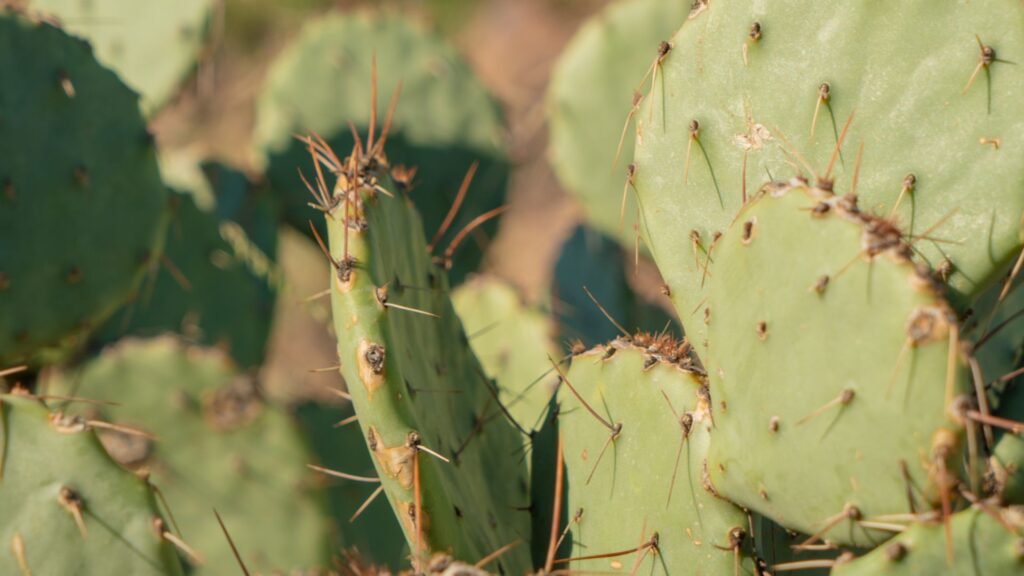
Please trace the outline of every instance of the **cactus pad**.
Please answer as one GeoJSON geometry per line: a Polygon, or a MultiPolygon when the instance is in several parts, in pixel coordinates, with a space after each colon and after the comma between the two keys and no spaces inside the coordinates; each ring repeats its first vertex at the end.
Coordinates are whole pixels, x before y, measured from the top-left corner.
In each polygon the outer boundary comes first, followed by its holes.
{"type": "MultiPolygon", "coordinates": [[[[328,16],[308,26],[293,45],[274,62],[258,104],[255,142],[265,161],[269,183],[283,201],[286,219],[305,233],[309,231],[308,195],[295,173],[299,169],[310,175],[312,166],[305,148],[293,135],[317,131],[336,150],[350,150],[354,144],[349,125],[351,121],[365,138],[371,117],[371,99],[367,89],[374,59],[379,73],[378,130],[391,95],[401,81],[402,90],[386,152],[393,166],[416,167],[410,196],[422,215],[428,239],[438,230],[455,198],[463,177],[474,162],[480,163],[458,215],[441,241],[443,247],[469,220],[503,203],[508,170],[501,113],[496,103],[476,79],[467,63],[440,39],[401,17],[361,13],[328,16]]],[[[483,252],[473,240],[456,259],[452,277],[454,284],[475,267],[483,252]]]]}
{"type": "MultiPolygon", "coordinates": [[[[528,469],[522,455],[522,433],[514,428],[495,399],[497,393],[473,353],[448,295],[446,274],[429,260],[422,224],[410,200],[394,186],[381,156],[363,157],[360,146],[345,162],[326,161],[338,178],[337,187],[316,199],[327,216],[331,261],[330,285],[339,361],[380,478],[413,551],[414,565],[423,566],[426,550],[451,550],[456,558],[475,562],[516,541],[529,541],[530,527],[528,469]]],[[[494,564],[507,573],[521,573],[531,568],[529,547],[521,546],[505,553],[494,564]]],[[[333,158],[333,153],[319,145],[321,158],[333,158]]]]}
{"type": "Polygon", "coordinates": [[[658,43],[669,38],[686,18],[688,4],[672,0],[627,0],[614,3],[584,24],[562,54],[553,72],[547,96],[550,120],[550,148],[552,164],[561,182],[581,204],[590,225],[606,234],[617,238],[623,245],[633,246],[638,213],[635,202],[628,203],[625,215],[621,214],[622,176],[633,155],[633,133],[622,125],[639,119],[639,102],[630,120],[625,120],[634,98],[633,83],[640,81],[636,72],[650,66],[657,55],[658,43]],[[618,151],[620,136],[623,144],[618,151]]]}
{"type": "Polygon", "coordinates": [[[87,424],[59,412],[51,413],[34,398],[3,393],[0,397],[0,536],[0,571],[4,574],[97,574],[182,575],[182,569],[173,546],[160,535],[169,527],[160,515],[152,489],[145,480],[120,468],[107,454],[87,424]]]}
{"type": "Polygon", "coordinates": [[[205,557],[205,565],[194,567],[193,574],[225,574],[237,571],[236,562],[211,509],[221,514],[248,568],[262,572],[325,565],[329,557],[328,524],[323,495],[308,482],[310,452],[287,413],[263,401],[253,377],[237,372],[224,353],[183,345],[171,336],[148,340],[127,339],[108,349],[77,372],[49,382],[49,389],[58,394],[71,394],[118,402],[120,406],[74,405],[78,412],[148,431],[158,439],[152,442],[110,431],[99,434],[111,455],[129,469],[147,468],[163,493],[173,515],[189,543],[205,557]]]}
{"type": "Polygon", "coordinates": [[[937,522],[917,524],[855,561],[837,564],[831,573],[835,576],[900,576],[942,574],[974,574],[990,576],[1009,576],[1020,573],[1024,567],[1024,539],[1019,535],[1024,528],[1024,510],[1017,508],[998,509],[987,506],[987,512],[975,507],[952,515],[952,547],[948,547],[942,524],[937,522]]]}
{"type": "Polygon", "coordinates": [[[69,32],[84,38],[94,46],[98,60],[118,73],[124,81],[141,95],[143,110],[150,116],[176,94],[182,81],[194,68],[203,51],[214,4],[212,0],[96,0],[29,0],[28,4],[33,9],[56,16],[69,32]]]}
{"type": "Polygon", "coordinates": [[[917,490],[918,507],[939,502],[938,483],[950,486],[963,444],[964,428],[950,416],[954,399],[966,390],[966,372],[961,364],[955,317],[930,279],[908,260],[910,249],[888,223],[859,212],[849,199],[815,188],[779,184],[748,205],[712,253],[711,275],[716,286],[708,298],[708,365],[716,425],[709,457],[712,482],[722,494],[791,528],[846,544],[869,545],[885,537],[859,525],[859,520],[908,511],[907,485],[900,468],[904,466],[917,490]]]}
{"type": "Polygon", "coordinates": [[[571,524],[574,557],[586,557],[627,550],[647,543],[647,548],[614,557],[571,562],[567,568],[589,572],[691,574],[755,574],[748,552],[747,517],[739,508],[704,489],[706,451],[713,431],[705,377],[691,365],[685,346],[671,338],[639,334],[630,341],[617,340],[574,357],[566,379],[576,391],[563,383],[559,395],[562,402],[560,424],[563,431],[570,511],[584,510],[578,521],[571,524]],[[649,549],[656,533],[658,550],[649,549]],[[618,429],[613,441],[608,425],[618,429]],[[590,413],[589,405],[605,422],[590,413]]]}
{"type": "Polygon", "coordinates": [[[153,146],[137,107],[136,96],[108,70],[97,64],[86,44],[45,23],[38,23],[0,8],[0,76],[5,79],[0,88],[0,346],[0,364],[24,361],[40,350],[63,347],[70,339],[98,325],[130,296],[158,248],[164,232],[166,191],[160,180],[153,146]]]}
{"type": "MultiPolygon", "coordinates": [[[[857,189],[865,209],[886,216],[893,213],[908,234],[929,236],[914,247],[936,269],[947,256],[953,265],[949,281],[960,306],[984,289],[1020,247],[1020,219],[1024,209],[1024,151],[1010,135],[1024,130],[1024,119],[1016,103],[1024,99],[1024,67],[1006,61],[1024,61],[1024,5],[1010,0],[990,4],[946,3],[939,7],[927,0],[907,2],[849,2],[827,5],[811,1],[769,4],[760,2],[701,2],[673,39],[652,95],[647,100],[637,138],[635,186],[641,199],[655,258],[681,314],[699,306],[712,282],[703,282],[703,255],[694,246],[697,241],[706,249],[716,234],[725,231],[743,203],[766,180],[786,180],[799,171],[812,180],[851,182],[856,165],[861,164],[857,189]],[[840,154],[830,159],[847,121],[852,119],[840,154]]],[[[701,323],[686,321],[693,339],[701,323]]]]}
{"type": "Polygon", "coordinates": [[[184,191],[173,196],[174,208],[166,239],[164,260],[153,287],[145,291],[106,324],[98,336],[102,342],[112,342],[126,334],[151,336],[166,332],[178,332],[191,341],[223,347],[241,366],[252,367],[262,363],[272,318],[278,280],[275,262],[277,235],[276,209],[269,194],[254,187],[242,173],[219,163],[192,164],[169,170],[166,161],[164,167],[173,186],[184,191]]]}

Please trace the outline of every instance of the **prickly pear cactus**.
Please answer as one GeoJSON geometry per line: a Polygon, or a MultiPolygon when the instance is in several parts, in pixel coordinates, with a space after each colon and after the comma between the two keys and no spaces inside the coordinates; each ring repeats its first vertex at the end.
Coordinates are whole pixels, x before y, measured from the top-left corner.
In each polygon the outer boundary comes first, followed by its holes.
{"type": "Polygon", "coordinates": [[[986,503],[952,515],[949,540],[943,524],[938,522],[924,522],[912,526],[866,555],[851,562],[840,562],[832,570],[833,576],[893,576],[939,574],[980,574],[995,576],[1008,576],[1021,573],[1024,568],[1024,539],[1019,535],[1024,526],[1024,511],[1020,508],[994,508],[986,503]]]}
{"type": "MultiPolygon", "coordinates": [[[[426,551],[451,550],[455,557],[476,562],[507,545],[528,539],[530,533],[529,488],[526,461],[513,455],[522,450],[522,434],[507,418],[494,387],[469,347],[467,337],[449,299],[446,273],[430,261],[422,225],[410,199],[392,182],[384,158],[362,144],[343,162],[319,142],[315,149],[338,180],[331,193],[323,182],[315,202],[326,215],[331,265],[330,286],[339,362],[381,481],[413,551],[414,566],[423,569],[426,551]]],[[[506,551],[493,566],[508,573],[523,573],[531,568],[528,547],[522,546],[506,551]]]]}
{"type": "Polygon", "coordinates": [[[748,518],[739,508],[708,490],[706,475],[708,445],[714,432],[706,379],[691,363],[687,344],[664,335],[637,334],[629,340],[619,339],[574,357],[560,390],[562,428],[571,520],[574,561],[556,567],[589,572],[689,574],[755,574],[749,550],[748,518]]]}
{"type": "Polygon", "coordinates": [[[279,280],[276,267],[277,215],[271,194],[257,188],[240,171],[216,162],[197,163],[163,162],[164,170],[175,189],[182,191],[172,196],[173,209],[160,270],[153,283],[108,322],[96,336],[100,342],[111,343],[125,335],[153,336],[165,332],[176,332],[193,342],[222,347],[243,367],[257,366],[262,362],[272,321],[279,280]]]}
{"type": "MultiPolygon", "coordinates": [[[[856,191],[865,210],[893,218],[914,242],[921,259],[938,268],[950,259],[949,284],[960,306],[984,289],[1021,246],[1020,215],[1024,210],[1024,150],[1012,143],[1024,120],[1015,104],[1024,97],[1024,68],[1007,62],[1024,59],[1024,6],[1011,0],[987,4],[918,2],[847,2],[825,6],[819,3],[698,2],[661,60],[659,80],[640,115],[632,186],[640,197],[653,254],[670,287],[679,313],[697,308],[713,284],[703,273],[713,239],[733,222],[742,205],[767,180],[784,180],[797,173],[828,186],[857,179],[856,191]]],[[[693,339],[703,330],[699,322],[683,320],[693,339]]]]}
{"type": "Polygon", "coordinates": [[[28,5],[31,9],[56,17],[69,32],[87,40],[94,46],[97,57],[104,65],[116,71],[124,81],[141,95],[143,111],[150,116],[175,96],[183,80],[194,68],[203,51],[214,7],[214,0],[83,0],[29,0],[28,5]]]}
{"type": "Polygon", "coordinates": [[[152,141],[138,110],[136,95],[95,61],[87,44],[52,26],[0,8],[0,125],[0,364],[9,364],[37,358],[40,351],[62,348],[107,318],[132,295],[159,250],[166,224],[166,191],[160,180],[152,141]]]}
{"type": "Polygon", "coordinates": [[[919,507],[938,503],[943,493],[948,500],[963,449],[965,429],[954,413],[954,400],[967,389],[966,371],[962,362],[955,317],[933,283],[909,261],[911,250],[887,222],[857,211],[848,198],[798,184],[775,186],[749,204],[718,242],[710,269],[714,284],[706,305],[708,328],[707,366],[711,382],[715,427],[709,455],[710,476],[717,490],[737,503],[765,514],[789,528],[845,544],[872,545],[889,536],[867,527],[873,516],[912,512],[906,493],[910,482],[921,490],[919,507]],[[783,267],[775,261],[786,253],[794,255],[783,267]]]}
{"type": "Polygon", "coordinates": [[[153,440],[109,430],[99,435],[111,455],[126,468],[148,470],[161,490],[173,516],[194,549],[206,560],[193,568],[192,574],[228,574],[239,569],[212,510],[218,510],[248,568],[262,572],[327,565],[330,545],[324,494],[309,481],[311,453],[286,412],[264,401],[253,377],[236,370],[229,359],[220,352],[187,346],[170,336],[148,340],[127,339],[105,351],[79,371],[45,383],[49,392],[117,402],[117,407],[100,404],[74,405],[74,412],[95,419],[111,421],[151,433],[153,440]]]}
{"type": "Polygon", "coordinates": [[[631,128],[639,117],[641,99],[659,97],[648,89],[655,71],[652,67],[660,42],[669,38],[684,21],[688,12],[688,3],[672,0],[627,0],[613,3],[585,23],[562,53],[553,72],[547,96],[550,121],[550,150],[551,162],[561,182],[581,204],[590,224],[605,234],[617,238],[623,245],[633,247],[637,234],[638,212],[635,201],[627,203],[623,214],[621,197],[623,193],[622,179],[633,156],[634,140],[631,128]],[[637,72],[649,67],[648,73],[641,82],[637,72]]]}
{"type": "Polygon", "coordinates": [[[164,520],[151,486],[147,481],[121,468],[107,455],[88,423],[61,412],[51,412],[38,400],[24,395],[0,394],[0,511],[0,572],[7,574],[97,574],[182,575],[182,570],[175,549],[165,535],[173,527],[164,520]]]}
{"type": "MultiPolygon", "coordinates": [[[[360,13],[329,16],[309,25],[273,65],[258,105],[255,139],[260,156],[264,159],[270,184],[283,202],[286,219],[301,230],[309,232],[308,196],[295,171],[300,169],[309,176],[313,170],[306,147],[295,139],[294,134],[319,133],[337,150],[350,150],[354,144],[350,121],[364,138],[368,135],[373,100],[367,89],[375,59],[380,88],[376,104],[383,119],[390,98],[401,82],[401,96],[387,144],[387,154],[393,167],[405,166],[416,170],[401,175],[412,187],[411,198],[422,214],[426,233],[432,236],[441,226],[459,190],[463,178],[474,162],[479,163],[463,205],[438,245],[445,246],[471,219],[503,203],[508,172],[502,117],[495,101],[481,86],[466,62],[440,39],[401,17],[360,13]]],[[[454,284],[475,268],[484,251],[474,238],[455,259],[452,276],[454,284]]],[[[493,231],[494,226],[485,226],[484,231],[493,231]]]]}

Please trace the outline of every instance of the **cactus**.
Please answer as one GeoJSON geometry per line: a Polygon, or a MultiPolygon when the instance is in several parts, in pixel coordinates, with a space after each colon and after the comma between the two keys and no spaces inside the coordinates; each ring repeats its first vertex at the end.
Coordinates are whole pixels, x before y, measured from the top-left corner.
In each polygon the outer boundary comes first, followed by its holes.
{"type": "Polygon", "coordinates": [[[257,366],[262,361],[271,325],[279,280],[275,266],[277,239],[277,218],[270,195],[249,182],[245,175],[227,166],[213,162],[197,164],[189,160],[170,160],[163,163],[165,172],[174,189],[183,191],[173,195],[174,209],[166,240],[162,269],[151,286],[109,321],[99,332],[96,340],[109,344],[126,335],[152,336],[164,332],[177,332],[198,343],[223,346],[242,367],[257,366]]]}
{"type": "Polygon", "coordinates": [[[630,567],[631,573],[650,573],[755,574],[748,550],[747,516],[737,507],[705,488],[706,458],[713,425],[706,378],[691,362],[688,344],[663,335],[637,334],[633,338],[617,340],[575,356],[560,390],[562,406],[560,421],[563,434],[570,509],[575,515],[570,525],[575,560],[567,568],[589,572],[630,567]],[[609,557],[606,553],[629,551],[609,557]]]}
{"type": "Polygon", "coordinates": [[[37,362],[51,350],[63,350],[107,318],[129,298],[160,248],[166,221],[166,192],[160,180],[153,144],[138,111],[136,96],[109,71],[95,62],[88,46],[49,24],[0,8],[0,74],[4,79],[0,92],[0,246],[0,364],[28,361],[37,362]]]}
{"type": "Polygon", "coordinates": [[[925,522],[915,525],[857,560],[837,563],[832,572],[835,576],[895,576],[925,574],[982,574],[996,576],[1019,574],[1024,563],[1024,542],[1018,533],[1024,526],[1024,511],[1019,508],[994,509],[985,504],[954,514],[948,536],[941,523],[925,522]]]}
{"type": "Polygon", "coordinates": [[[106,66],[116,71],[124,81],[141,95],[142,107],[146,115],[153,115],[176,95],[183,80],[193,70],[204,51],[214,4],[213,0],[178,0],[171,2],[159,0],[28,0],[30,8],[57,18],[68,31],[89,41],[95,48],[97,59],[106,66]]]}
{"type": "Polygon", "coordinates": [[[633,290],[628,278],[631,271],[626,262],[627,253],[612,238],[585,226],[579,226],[563,244],[555,269],[555,296],[563,338],[581,339],[585,346],[592,346],[614,339],[624,333],[604,315],[599,304],[615,322],[631,329],[654,332],[677,326],[679,322],[658,306],[647,301],[633,290]]]}
{"type": "Polygon", "coordinates": [[[707,366],[710,377],[716,424],[709,459],[712,481],[720,493],[793,529],[846,544],[871,545],[886,537],[860,524],[875,517],[907,512],[907,481],[923,489],[926,501],[938,503],[941,491],[948,491],[964,442],[964,428],[946,410],[967,389],[966,371],[960,362],[955,317],[928,276],[923,276],[908,259],[910,249],[884,221],[854,210],[844,197],[800,185],[782,185],[748,204],[734,225],[720,238],[710,269],[714,284],[707,302],[708,335],[707,366]],[[771,258],[799,251],[800,256],[779,269],[771,258]],[[793,465],[778,465],[787,457],[797,459],[793,465]]]}
{"type": "MultiPolygon", "coordinates": [[[[635,171],[628,180],[643,204],[642,228],[679,311],[694,309],[709,293],[712,284],[703,280],[703,263],[717,233],[724,232],[745,202],[766,179],[784,180],[797,172],[826,188],[833,186],[860,196],[862,207],[897,220],[923,261],[950,270],[948,281],[956,305],[964,307],[989,284],[1021,247],[1019,216],[1024,210],[1020,151],[1001,143],[1024,122],[1015,104],[1024,94],[1024,77],[1018,67],[1004,62],[1024,53],[1024,9],[1019,3],[1005,0],[985,6],[948,3],[939,8],[927,1],[876,4],[860,2],[829,6],[806,2],[768,6],[752,2],[698,3],[657,66],[660,84],[651,88],[638,127],[635,171]],[[696,251],[699,258],[681,256],[696,251]]],[[[684,322],[696,341],[699,322],[684,322]]]]}
{"type": "Polygon", "coordinates": [[[176,522],[205,562],[191,571],[195,574],[225,574],[237,571],[236,561],[213,514],[214,508],[224,519],[247,567],[264,572],[326,565],[330,542],[323,494],[307,482],[311,454],[286,412],[264,401],[252,376],[237,371],[227,357],[220,352],[185,345],[169,336],[148,340],[125,339],[78,370],[43,382],[49,393],[77,395],[100,401],[116,400],[117,406],[92,403],[75,406],[74,412],[88,418],[112,421],[148,432],[154,440],[101,430],[100,438],[111,455],[129,470],[147,469],[161,490],[176,522]]]}
{"type": "Polygon", "coordinates": [[[582,26],[562,54],[553,72],[547,96],[550,125],[550,151],[551,163],[563,185],[581,204],[589,223],[598,230],[617,239],[625,246],[634,246],[638,232],[631,226],[639,221],[635,203],[626,203],[624,214],[621,199],[623,191],[619,175],[624,173],[633,155],[633,138],[629,137],[628,126],[639,119],[640,91],[648,78],[637,89],[630,83],[638,81],[637,71],[649,66],[660,42],[669,38],[687,17],[687,3],[671,0],[629,0],[613,3],[582,26]]]}
{"type": "MultiPolygon", "coordinates": [[[[523,449],[520,434],[506,418],[496,392],[472,351],[448,295],[446,274],[431,262],[422,226],[409,198],[393,183],[386,161],[373,145],[361,145],[343,162],[321,141],[310,139],[309,144],[338,181],[330,193],[325,181],[318,180],[313,195],[320,210],[326,215],[329,247],[322,245],[331,263],[330,286],[340,365],[384,490],[397,514],[413,553],[414,566],[423,567],[426,551],[451,550],[456,558],[478,561],[506,546],[522,541],[530,532],[529,487],[525,462],[513,455],[523,449]]],[[[530,568],[529,552],[523,547],[509,550],[495,562],[507,573],[521,573],[530,568]]]]}
{"type": "Polygon", "coordinates": [[[7,574],[97,574],[182,575],[182,569],[170,539],[181,541],[159,511],[153,489],[147,481],[120,468],[106,453],[91,429],[100,422],[89,423],[59,411],[51,412],[39,401],[23,394],[0,394],[0,511],[0,572],[7,574]]]}
{"type": "MultiPolygon", "coordinates": [[[[355,143],[348,123],[352,122],[364,137],[368,135],[371,113],[378,105],[383,112],[387,96],[401,84],[401,104],[395,113],[393,130],[388,139],[387,154],[393,166],[405,165],[416,170],[403,175],[413,189],[410,196],[422,214],[428,235],[440,228],[468,170],[479,163],[461,209],[440,241],[443,246],[474,217],[502,204],[508,171],[501,114],[495,102],[479,84],[466,63],[444,42],[398,16],[376,16],[359,13],[326,17],[307,27],[298,39],[274,62],[258,105],[255,142],[264,161],[271,186],[282,199],[286,219],[301,230],[309,232],[308,196],[296,176],[297,168],[310,175],[313,169],[305,147],[293,137],[298,133],[318,132],[337,150],[350,150],[355,143]],[[368,97],[365,82],[371,75],[372,61],[380,74],[380,102],[368,97]]],[[[453,282],[459,282],[479,261],[483,250],[472,241],[454,262],[453,282]]]]}

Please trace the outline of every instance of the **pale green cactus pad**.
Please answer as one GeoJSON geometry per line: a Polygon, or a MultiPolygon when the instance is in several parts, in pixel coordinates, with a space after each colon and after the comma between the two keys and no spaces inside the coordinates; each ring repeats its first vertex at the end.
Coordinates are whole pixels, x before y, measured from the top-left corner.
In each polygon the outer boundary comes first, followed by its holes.
{"type": "Polygon", "coordinates": [[[736,506],[705,489],[706,456],[713,429],[705,377],[691,365],[686,345],[669,337],[638,334],[629,341],[619,339],[576,356],[559,392],[570,513],[584,510],[577,520],[570,520],[574,558],[585,558],[638,548],[624,555],[560,563],[555,567],[592,572],[631,574],[755,574],[749,554],[748,517],[736,506]]]}
{"type": "Polygon", "coordinates": [[[55,16],[68,31],[89,41],[94,47],[99,61],[117,72],[126,83],[141,95],[143,109],[147,115],[152,115],[176,95],[184,78],[194,69],[203,51],[214,6],[214,0],[29,0],[28,5],[33,10],[55,16]]]}
{"type": "Polygon", "coordinates": [[[711,382],[715,428],[709,458],[712,481],[720,493],[793,529],[845,544],[873,545],[888,535],[859,525],[875,516],[910,512],[903,466],[917,489],[918,506],[924,509],[939,501],[938,485],[951,486],[963,447],[964,427],[952,416],[954,400],[967,390],[967,372],[961,360],[955,317],[931,280],[908,260],[910,249],[887,223],[856,211],[849,198],[798,185],[778,184],[748,206],[712,252],[711,276],[715,285],[707,301],[708,336],[707,367],[711,382]],[[782,254],[794,254],[782,266],[775,260],[782,254]]]}
{"type": "Polygon", "coordinates": [[[325,496],[310,479],[312,455],[288,414],[263,400],[254,377],[237,371],[227,356],[217,351],[185,345],[172,336],[146,340],[128,339],[107,349],[77,372],[70,372],[46,383],[49,392],[117,402],[118,406],[74,404],[76,413],[141,429],[156,437],[152,440],[105,430],[99,435],[113,458],[130,469],[147,468],[163,495],[186,540],[206,561],[192,569],[192,574],[222,575],[236,572],[239,567],[212,511],[219,511],[248,568],[262,572],[327,566],[331,554],[325,496]]]}
{"type": "Polygon", "coordinates": [[[635,239],[634,224],[638,224],[638,213],[635,202],[628,203],[622,215],[623,176],[633,156],[632,120],[639,120],[639,102],[634,103],[634,88],[647,93],[646,84],[653,79],[653,67],[642,86],[635,86],[641,79],[637,72],[653,65],[658,55],[659,42],[667,40],[685,20],[689,4],[675,0],[624,0],[610,5],[583,25],[563,52],[553,72],[547,96],[550,121],[550,159],[562,184],[582,205],[589,224],[606,234],[615,237],[624,245],[632,247],[635,239]]]}
{"type": "Polygon", "coordinates": [[[132,295],[160,247],[165,231],[167,192],[160,180],[153,143],[138,110],[137,97],[110,71],[98,64],[87,44],[46,23],[40,23],[0,8],[0,139],[0,366],[36,359],[40,351],[66,348],[107,318],[132,295]]]}
{"type": "Polygon", "coordinates": [[[174,546],[163,537],[163,532],[174,529],[163,519],[152,488],[144,479],[123,469],[109,457],[87,423],[60,412],[49,412],[45,406],[34,398],[11,394],[0,394],[0,508],[0,573],[13,575],[82,574],[113,574],[126,573],[150,576],[178,576],[183,574],[174,546]]]}
{"type": "Polygon", "coordinates": [[[947,541],[943,524],[938,522],[922,523],[911,527],[866,555],[851,562],[837,564],[832,571],[833,576],[858,576],[965,575],[1008,576],[1020,574],[1024,569],[1024,539],[1019,535],[1024,528],[1024,511],[1020,508],[994,508],[987,506],[988,511],[973,508],[954,514],[951,519],[951,541],[947,541]]]}
{"type": "MultiPolygon", "coordinates": [[[[699,306],[713,283],[703,281],[703,251],[736,219],[746,193],[748,198],[767,180],[785,180],[799,173],[826,186],[833,177],[845,187],[860,165],[857,193],[865,211],[895,218],[910,237],[928,236],[915,243],[921,258],[937,268],[947,256],[953,267],[948,281],[961,307],[990,283],[1021,246],[1020,219],[1024,209],[1024,149],[1013,135],[1024,131],[1024,118],[1017,103],[1024,99],[1024,67],[1006,62],[1024,62],[1024,4],[1011,0],[986,3],[882,2],[858,1],[824,5],[818,2],[697,2],[691,16],[672,39],[655,87],[640,114],[643,124],[637,132],[635,187],[641,199],[653,254],[681,313],[699,306]],[[848,120],[850,125],[840,154],[830,159],[848,120]]],[[[694,340],[700,323],[683,320],[694,340]]],[[[799,259],[798,253],[777,255],[776,261],[799,259]]]]}

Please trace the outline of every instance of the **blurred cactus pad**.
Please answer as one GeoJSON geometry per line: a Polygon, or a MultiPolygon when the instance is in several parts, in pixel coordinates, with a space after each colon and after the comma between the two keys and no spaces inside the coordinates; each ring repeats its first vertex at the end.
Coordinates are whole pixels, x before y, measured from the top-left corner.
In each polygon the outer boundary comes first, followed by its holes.
{"type": "Polygon", "coordinates": [[[1012,576],[1024,569],[1024,2],[792,1],[351,0],[0,1],[0,468],[0,574],[21,576],[139,574],[765,576],[1012,576]]]}

